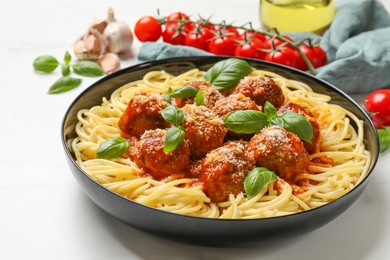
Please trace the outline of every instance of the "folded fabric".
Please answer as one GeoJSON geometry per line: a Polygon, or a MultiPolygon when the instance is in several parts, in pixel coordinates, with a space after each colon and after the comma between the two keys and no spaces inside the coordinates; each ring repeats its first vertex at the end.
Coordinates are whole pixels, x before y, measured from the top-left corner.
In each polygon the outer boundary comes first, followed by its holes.
{"type": "MultiPolygon", "coordinates": [[[[375,0],[336,0],[337,11],[334,19],[330,27],[322,37],[314,34],[306,33],[292,33],[288,34],[295,40],[305,37],[309,37],[320,41],[321,47],[327,52],[328,60],[328,64],[318,69],[316,76],[330,83],[348,93],[364,93],[376,89],[390,86],[390,16],[381,3],[375,0]]],[[[141,61],[146,61],[174,57],[208,55],[212,54],[195,48],[183,46],[176,46],[160,42],[147,42],[142,45],[140,51],[138,58],[141,61]]]]}

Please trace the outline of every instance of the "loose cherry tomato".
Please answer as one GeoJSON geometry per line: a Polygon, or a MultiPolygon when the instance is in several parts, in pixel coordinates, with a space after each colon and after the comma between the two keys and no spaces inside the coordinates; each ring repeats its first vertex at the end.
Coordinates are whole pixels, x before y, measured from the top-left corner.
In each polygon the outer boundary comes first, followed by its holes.
{"type": "MultiPolygon", "coordinates": [[[[316,45],[311,46],[306,44],[302,44],[299,48],[306,56],[314,67],[315,68],[321,67],[327,63],[327,58],[326,53],[320,46],[316,45]]],[[[298,52],[298,51],[294,50],[296,56],[297,68],[305,71],[309,69],[303,59],[298,52]]]]}
{"type": "Polygon", "coordinates": [[[235,50],[235,54],[234,55],[238,57],[244,57],[258,59],[264,59],[266,53],[261,50],[264,49],[264,45],[262,41],[256,38],[252,38],[250,42],[245,42],[242,44],[237,46],[235,50]]]}
{"type": "Polygon", "coordinates": [[[167,26],[162,35],[163,39],[164,42],[169,43],[175,45],[184,45],[185,39],[186,37],[185,33],[182,32],[181,33],[179,29],[169,26],[167,26]]]}
{"type": "Polygon", "coordinates": [[[245,38],[245,33],[240,34],[238,38],[238,39],[243,41],[245,40],[249,40],[253,38],[257,38],[259,40],[263,41],[263,42],[267,40],[267,37],[263,34],[249,30],[250,31],[246,31],[246,36],[245,38]]]}
{"type": "Polygon", "coordinates": [[[367,111],[371,114],[371,118],[375,125],[379,129],[385,126],[390,126],[390,89],[380,89],[374,91],[368,95],[365,101],[364,106],[367,111]]]}
{"type": "Polygon", "coordinates": [[[277,49],[277,50],[269,52],[266,53],[264,60],[284,65],[292,67],[296,67],[296,58],[293,50],[287,46],[283,46],[283,47],[277,49]]]}
{"type": "MultiPolygon", "coordinates": [[[[264,41],[265,47],[267,49],[272,49],[272,42],[274,47],[275,47],[279,46],[283,44],[287,47],[291,49],[295,49],[293,47],[288,44],[285,44],[285,43],[285,42],[277,38],[271,38],[273,37],[269,38],[264,41]]],[[[293,40],[291,37],[287,36],[282,36],[285,38],[290,41],[294,41],[293,40]]]]}
{"type": "MultiPolygon", "coordinates": [[[[208,49],[209,43],[202,32],[193,32],[195,31],[188,33],[185,38],[185,45],[188,46],[200,49],[207,51],[208,49]]],[[[205,29],[207,29],[206,27],[205,29]]]]}
{"type": "Polygon", "coordinates": [[[161,37],[162,33],[162,29],[157,19],[151,16],[145,16],[141,18],[137,21],[137,22],[134,29],[134,32],[136,36],[141,42],[150,41],[156,41],[161,37]]]}
{"type": "Polygon", "coordinates": [[[236,45],[237,45],[233,37],[229,36],[220,36],[222,37],[218,37],[211,40],[209,46],[209,51],[217,55],[224,55],[233,56],[235,51],[236,45]]]}
{"type": "MultiPolygon", "coordinates": [[[[166,20],[175,21],[182,21],[187,23],[183,26],[183,30],[186,34],[187,33],[193,30],[195,26],[193,25],[195,24],[190,23],[190,19],[189,16],[184,13],[180,12],[174,12],[167,17],[166,20]]],[[[179,27],[179,22],[167,22],[166,25],[166,27],[172,27],[176,28],[179,27]]]]}

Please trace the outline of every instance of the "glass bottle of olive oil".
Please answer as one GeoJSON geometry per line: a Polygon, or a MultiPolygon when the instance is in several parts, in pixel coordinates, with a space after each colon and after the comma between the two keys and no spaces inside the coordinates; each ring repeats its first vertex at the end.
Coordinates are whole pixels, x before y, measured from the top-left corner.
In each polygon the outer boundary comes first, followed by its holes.
{"type": "Polygon", "coordinates": [[[334,0],[260,0],[260,18],[262,23],[265,28],[275,28],[280,32],[312,32],[322,34],[329,26],[334,18],[335,12],[334,0]]]}

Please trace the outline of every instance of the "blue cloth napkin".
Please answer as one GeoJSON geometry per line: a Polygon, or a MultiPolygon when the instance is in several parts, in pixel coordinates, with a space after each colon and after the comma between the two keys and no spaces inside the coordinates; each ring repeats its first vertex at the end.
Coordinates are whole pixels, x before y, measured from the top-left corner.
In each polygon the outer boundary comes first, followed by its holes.
{"type": "MultiPolygon", "coordinates": [[[[330,83],[348,93],[364,93],[376,89],[390,86],[390,16],[382,4],[375,0],[336,0],[336,4],[337,10],[336,15],[330,27],[322,37],[314,34],[306,33],[291,33],[289,34],[294,40],[309,36],[311,38],[319,40],[322,48],[327,52],[328,58],[328,64],[318,69],[316,76],[330,83]]],[[[140,51],[138,58],[141,61],[147,61],[172,57],[206,55],[213,55],[208,52],[193,48],[184,46],[175,46],[160,42],[147,42],[142,45],[140,51]]]]}

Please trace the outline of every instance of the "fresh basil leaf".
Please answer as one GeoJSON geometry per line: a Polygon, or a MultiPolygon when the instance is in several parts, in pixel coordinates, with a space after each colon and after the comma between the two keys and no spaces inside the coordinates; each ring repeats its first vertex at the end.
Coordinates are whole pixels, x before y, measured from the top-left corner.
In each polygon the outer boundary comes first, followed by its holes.
{"type": "Polygon", "coordinates": [[[118,158],[124,154],[128,149],[130,144],[127,140],[121,137],[116,137],[107,140],[102,143],[99,147],[96,154],[96,158],[101,159],[105,159],[110,160],[116,158],[118,158]]]}
{"type": "Polygon", "coordinates": [[[217,90],[221,92],[229,90],[235,87],[239,82],[243,78],[249,74],[254,70],[246,61],[235,58],[232,58],[220,61],[215,64],[206,72],[205,79],[211,83],[217,90]]]}
{"type": "Polygon", "coordinates": [[[264,126],[268,125],[268,120],[267,116],[263,113],[259,111],[255,110],[237,110],[239,111],[234,111],[230,113],[224,118],[224,122],[227,128],[232,131],[238,133],[250,134],[259,132],[264,126]]]}
{"type": "Polygon", "coordinates": [[[167,153],[175,151],[181,144],[183,142],[185,135],[185,134],[184,130],[178,127],[174,126],[167,130],[166,136],[164,144],[164,153],[167,153]]]}
{"type": "Polygon", "coordinates": [[[84,76],[94,77],[97,76],[101,76],[104,74],[103,70],[96,62],[90,61],[80,61],[72,65],[73,71],[77,74],[84,76]]]}
{"type": "Polygon", "coordinates": [[[174,124],[176,127],[184,121],[184,115],[183,111],[179,109],[175,106],[174,105],[170,105],[164,109],[160,112],[163,118],[167,121],[174,124]]]}
{"type": "Polygon", "coordinates": [[[69,64],[71,60],[71,55],[67,50],[64,56],[64,63],[68,65],[69,65],[69,64]]]}
{"type": "Polygon", "coordinates": [[[48,93],[49,94],[55,94],[62,93],[68,91],[77,87],[81,84],[82,80],[78,78],[74,78],[67,76],[59,79],[49,88],[48,93]]]}
{"type": "Polygon", "coordinates": [[[167,103],[171,104],[171,95],[167,93],[165,93],[162,95],[166,102],[169,102],[167,103]]]}
{"type": "Polygon", "coordinates": [[[311,143],[312,138],[313,134],[313,130],[311,125],[309,121],[303,116],[297,113],[291,112],[286,112],[279,115],[277,116],[284,121],[284,126],[280,126],[285,128],[286,130],[295,134],[302,140],[306,142],[311,143]]]}
{"type": "Polygon", "coordinates": [[[204,90],[201,90],[196,94],[195,99],[195,104],[198,106],[204,105],[204,90]]]}
{"type": "Polygon", "coordinates": [[[62,77],[63,75],[64,77],[69,75],[70,73],[70,65],[69,65],[65,63],[61,64],[62,77]]]}
{"type": "Polygon", "coordinates": [[[273,182],[277,180],[277,176],[274,172],[267,169],[263,167],[257,167],[248,172],[248,173],[244,181],[244,187],[246,194],[248,198],[252,198],[255,196],[268,185],[273,182]]]}
{"type": "Polygon", "coordinates": [[[270,120],[271,120],[277,116],[277,112],[275,108],[272,103],[271,104],[268,100],[267,102],[266,100],[264,108],[264,112],[268,118],[270,120]]]}
{"type": "Polygon", "coordinates": [[[196,87],[189,86],[186,86],[175,89],[172,93],[171,96],[171,97],[178,98],[188,98],[196,96],[197,92],[198,94],[198,89],[194,88],[196,87]]]}
{"type": "Polygon", "coordinates": [[[33,64],[34,69],[37,71],[48,73],[52,72],[57,68],[59,64],[58,60],[54,57],[49,55],[38,56],[34,61],[33,64]]]}

